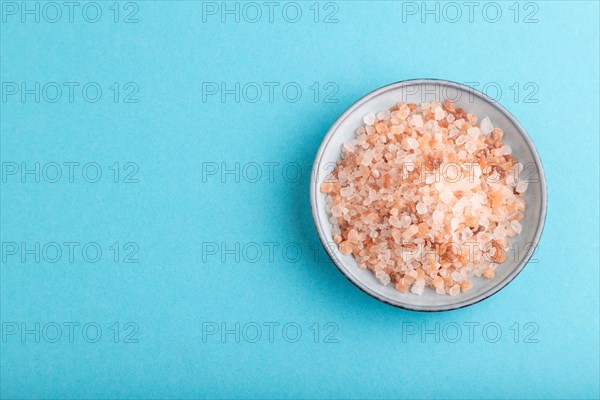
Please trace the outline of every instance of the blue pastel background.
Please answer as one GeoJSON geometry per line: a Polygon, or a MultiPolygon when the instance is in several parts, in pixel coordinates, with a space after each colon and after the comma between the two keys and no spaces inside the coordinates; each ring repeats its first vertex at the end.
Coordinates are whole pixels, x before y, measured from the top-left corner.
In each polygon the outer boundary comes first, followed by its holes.
{"type": "Polygon", "coordinates": [[[100,2],[102,20],[90,24],[76,12],[73,22],[22,21],[3,0],[1,34],[1,157],[4,172],[12,165],[59,162],[99,163],[104,176],[95,184],[78,177],[53,183],[7,174],[1,184],[1,318],[4,336],[1,345],[0,397],[8,398],[599,398],[599,210],[599,3],[552,1],[520,3],[517,23],[512,2],[499,2],[503,15],[497,24],[484,20],[479,7],[470,23],[466,14],[456,23],[408,12],[407,4],[383,1],[318,2],[319,22],[314,23],[314,2],[298,2],[303,12],[299,23],[286,22],[277,7],[272,24],[266,15],[254,23],[202,13],[223,3],[144,1],[116,3],[120,13],[115,24],[113,2],[100,2]],[[434,77],[502,88],[500,100],[525,126],[539,150],[546,172],[550,200],[546,226],[536,258],[513,283],[493,297],[471,307],[447,313],[417,313],[393,308],[368,297],[344,278],[321,251],[311,217],[308,195],[311,163],[327,129],[349,105],[373,89],[400,79],[434,77]],[[11,83],[98,82],[104,95],[97,103],[86,102],[78,90],[72,103],[65,97],[56,103],[7,95],[11,83]],[[78,252],[72,263],[65,254],[56,264],[8,254],[10,243],[34,243],[96,242],[104,249],[100,262],[86,262],[78,252]],[[202,98],[207,82],[246,83],[297,83],[304,91],[296,103],[284,99],[279,91],[254,103],[228,95],[223,103],[218,95],[202,98]],[[103,329],[98,343],[88,343],[77,329],[72,344],[65,335],[52,344],[47,331],[37,344],[34,335],[7,335],[10,329],[67,322],[96,323],[103,329]],[[265,327],[258,343],[219,334],[203,337],[207,327],[271,323],[280,323],[271,342],[265,327]],[[249,168],[237,183],[233,175],[206,175],[208,167],[276,163],[273,180],[264,175],[253,184],[249,168]],[[436,331],[470,322],[480,324],[471,342],[465,329],[458,343],[422,332],[426,329],[436,331]],[[111,164],[136,163],[138,183],[114,183],[111,164]],[[278,330],[287,322],[302,327],[302,337],[294,344],[278,330]],[[503,330],[495,344],[480,329],[491,322],[503,330]],[[233,249],[240,243],[239,260],[227,253],[212,255],[214,243],[233,249]],[[138,86],[137,103],[123,103],[128,81],[138,86]],[[137,263],[123,263],[129,241],[135,243],[137,263]],[[281,177],[285,164],[301,171],[299,179],[281,177]],[[247,243],[257,243],[263,255],[251,254],[247,243]],[[110,87],[116,81],[121,89],[117,103],[110,87]],[[110,246],[117,242],[120,251],[115,264],[110,246]],[[266,254],[267,243],[276,243],[273,258],[266,254]],[[523,19],[534,11],[537,22],[524,24],[523,19]],[[122,22],[132,12],[137,23],[122,22]],[[322,20],[336,10],[332,24],[322,20]],[[321,91],[314,100],[314,81],[321,91]],[[319,338],[315,341],[315,323],[319,324],[319,338]],[[120,334],[115,343],[114,322],[120,334]]]}

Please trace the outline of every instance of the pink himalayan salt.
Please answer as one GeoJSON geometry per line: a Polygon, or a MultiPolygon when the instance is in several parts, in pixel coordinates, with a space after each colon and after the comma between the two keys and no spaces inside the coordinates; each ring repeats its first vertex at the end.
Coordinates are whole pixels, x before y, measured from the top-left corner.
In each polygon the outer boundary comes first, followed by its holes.
{"type": "Polygon", "coordinates": [[[517,179],[522,167],[511,155],[510,147],[502,143],[503,131],[494,127],[488,117],[482,119],[478,127],[476,116],[454,106],[451,102],[418,104],[399,103],[389,110],[367,114],[364,119],[366,125],[357,129],[356,138],[342,145],[342,159],[338,161],[331,179],[321,185],[321,191],[327,195],[327,209],[331,216],[334,240],[342,254],[354,254],[360,268],[372,270],[383,285],[391,283],[398,291],[420,295],[429,286],[438,293],[455,296],[472,288],[472,277],[493,278],[498,264],[505,260],[509,238],[519,234],[523,228],[519,222],[524,217],[525,203],[521,195],[527,190],[527,182],[517,179]],[[460,174],[452,179],[439,173],[449,167],[457,167],[460,173],[466,164],[475,165],[472,175],[460,174]],[[469,242],[477,241],[480,246],[467,256],[459,250],[469,242]]]}

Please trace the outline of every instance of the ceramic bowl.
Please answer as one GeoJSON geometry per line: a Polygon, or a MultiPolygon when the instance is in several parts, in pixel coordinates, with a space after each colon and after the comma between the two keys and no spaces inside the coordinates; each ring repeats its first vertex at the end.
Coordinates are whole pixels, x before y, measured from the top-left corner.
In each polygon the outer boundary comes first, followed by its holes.
{"type": "Polygon", "coordinates": [[[406,309],[418,311],[445,311],[469,306],[489,297],[501,290],[521,272],[536,250],[544,226],[547,204],[547,196],[544,172],[539,156],[528,134],[515,117],[497,102],[484,94],[462,84],[443,80],[429,79],[419,79],[394,83],[378,89],[368,94],[349,107],[335,122],[327,133],[316,155],[310,187],[310,198],[314,222],[321,241],[332,260],[345,277],[367,294],[387,304],[406,309]],[[478,116],[479,120],[487,116],[495,127],[500,127],[504,132],[504,143],[511,146],[513,154],[525,167],[519,178],[530,181],[525,195],[526,205],[525,216],[521,223],[523,228],[521,234],[511,240],[511,250],[507,252],[507,260],[498,266],[495,277],[490,280],[479,278],[473,278],[473,288],[456,296],[438,295],[430,288],[425,288],[423,295],[405,294],[394,289],[392,285],[383,286],[369,270],[360,269],[353,256],[341,254],[332,240],[332,228],[325,206],[325,195],[318,189],[340,157],[342,143],[355,137],[356,128],[364,125],[362,119],[368,113],[388,109],[398,102],[419,103],[435,100],[439,101],[452,100],[459,107],[478,116]]]}

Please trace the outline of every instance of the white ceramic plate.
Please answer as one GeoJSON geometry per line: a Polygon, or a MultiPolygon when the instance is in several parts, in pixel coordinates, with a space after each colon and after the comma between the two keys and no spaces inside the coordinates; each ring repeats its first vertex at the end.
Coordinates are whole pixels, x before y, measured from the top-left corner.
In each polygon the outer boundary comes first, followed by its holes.
{"type": "Polygon", "coordinates": [[[531,140],[523,127],[505,108],[484,94],[462,84],[443,80],[421,79],[398,82],[378,89],[357,101],[340,116],[327,133],[316,155],[310,188],[311,204],[314,221],[321,241],[332,260],[343,274],[359,288],[371,296],[390,305],[417,311],[446,311],[474,304],[498,292],[519,274],[534,253],[542,232],[546,214],[547,198],[544,171],[538,154],[531,140]],[[375,113],[389,108],[400,101],[408,103],[419,103],[435,100],[439,101],[452,100],[459,107],[478,116],[480,120],[486,116],[490,118],[494,127],[500,127],[504,132],[504,143],[512,147],[514,156],[526,167],[519,178],[530,181],[525,196],[526,204],[525,217],[521,222],[524,230],[511,241],[511,251],[507,252],[507,260],[498,266],[494,279],[475,278],[473,289],[454,297],[447,295],[438,295],[429,287],[420,297],[411,293],[404,294],[394,289],[391,284],[384,287],[375,277],[371,271],[359,269],[354,256],[341,254],[333,243],[332,228],[325,206],[325,195],[320,192],[319,187],[326,178],[339,158],[342,143],[355,137],[356,128],[363,126],[363,116],[371,111],[375,113]]]}

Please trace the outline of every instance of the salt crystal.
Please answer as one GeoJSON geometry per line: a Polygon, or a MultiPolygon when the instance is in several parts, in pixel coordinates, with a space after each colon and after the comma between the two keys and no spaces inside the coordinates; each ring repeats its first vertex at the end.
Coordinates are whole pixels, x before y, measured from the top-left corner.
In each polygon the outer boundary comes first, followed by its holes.
{"type": "Polygon", "coordinates": [[[424,196],[423,199],[423,203],[427,206],[433,204],[434,200],[434,198],[430,196],[424,196]]]}
{"type": "Polygon", "coordinates": [[[455,142],[457,145],[461,145],[465,143],[469,140],[468,136],[464,135],[460,135],[455,141],[455,142]]]}
{"type": "Polygon", "coordinates": [[[527,190],[528,186],[528,182],[526,181],[519,181],[516,186],[515,190],[519,193],[523,193],[527,190]]]}
{"type": "Polygon", "coordinates": [[[390,277],[383,271],[378,271],[376,274],[376,276],[383,285],[385,285],[389,284],[390,280],[390,277]]]}
{"type": "Polygon", "coordinates": [[[342,233],[341,232],[341,227],[340,229],[339,225],[335,224],[332,227],[332,232],[334,235],[342,233]]]}
{"type": "Polygon", "coordinates": [[[446,114],[442,108],[442,107],[439,106],[435,108],[434,112],[434,116],[435,120],[442,120],[446,115],[446,114]]]}
{"type": "Polygon", "coordinates": [[[451,278],[456,282],[460,282],[464,279],[463,275],[459,272],[457,271],[453,271],[451,274],[451,278]]]}
{"type": "Polygon", "coordinates": [[[451,228],[452,230],[456,230],[457,229],[460,222],[459,222],[458,218],[452,218],[451,223],[451,228]]]}
{"type": "Polygon", "coordinates": [[[459,294],[460,290],[460,286],[459,285],[455,285],[450,288],[449,293],[451,296],[455,296],[459,294]]]}
{"type": "Polygon", "coordinates": [[[411,292],[416,295],[422,295],[424,291],[424,286],[421,286],[413,285],[411,289],[411,292]]]}
{"type": "Polygon", "coordinates": [[[388,220],[389,224],[394,227],[398,228],[402,228],[403,226],[401,222],[397,217],[392,215],[388,220]]]}
{"type": "Polygon", "coordinates": [[[502,225],[498,225],[494,231],[493,234],[494,239],[499,240],[504,239],[506,236],[506,230],[502,225]]]}
{"type": "Polygon", "coordinates": [[[363,117],[363,122],[367,125],[372,125],[375,123],[376,117],[375,113],[371,112],[370,112],[363,117]]]}
{"type": "Polygon", "coordinates": [[[340,206],[338,205],[334,206],[333,206],[331,210],[333,217],[340,217],[342,215],[342,211],[340,206]]]}
{"type": "Polygon", "coordinates": [[[417,128],[423,127],[423,120],[421,116],[417,114],[414,114],[410,121],[411,126],[417,128]]]}
{"type": "Polygon", "coordinates": [[[356,229],[351,229],[348,234],[348,240],[352,243],[357,244],[359,235],[356,229]]]}
{"type": "Polygon", "coordinates": [[[469,141],[465,143],[465,148],[469,154],[470,154],[474,153],[477,149],[477,144],[472,141],[469,141]]]}
{"type": "Polygon", "coordinates": [[[465,292],[469,290],[473,287],[473,283],[471,281],[467,280],[463,280],[460,285],[460,288],[462,292],[465,292]]]}
{"type": "Polygon", "coordinates": [[[420,214],[422,215],[427,213],[427,207],[424,203],[420,202],[416,205],[416,211],[420,214]]]}
{"type": "Polygon", "coordinates": [[[378,120],[385,120],[390,119],[391,114],[389,110],[386,110],[379,112],[376,116],[378,120]]]}
{"type": "Polygon", "coordinates": [[[405,120],[408,116],[410,114],[410,110],[409,107],[405,104],[403,104],[399,109],[397,113],[399,119],[405,120]]]}
{"type": "Polygon", "coordinates": [[[487,117],[486,117],[481,120],[480,127],[481,133],[483,133],[485,135],[491,134],[494,128],[492,124],[490,119],[487,117]]]}
{"type": "Polygon", "coordinates": [[[408,239],[409,239],[413,236],[418,232],[418,227],[415,225],[410,225],[406,230],[404,233],[404,237],[408,239]]]}
{"type": "Polygon", "coordinates": [[[417,149],[419,146],[419,144],[417,140],[411,137],[409,137],[408,139],[407,137],[407,142],[410,148],[413,149],[417,149]]]}
{"type": "Polygon", "coordinates": [[[361,164],[364,166],[368,166],[371,164],[374,154],[373,150],[369,149],[365,151],[365,152],[363,155],[363,160],[362,158],[361,164]]]}
{"type": "Polygon", "coordinates": [[[343,150],[347,153],[351,153],[355,151],[355,147],[352,141],[345,141],[343,145],[343,150]]]}
{"type": "Polygon", "coordinates": [[[453,193],[450,189],[446,188],[440,193],[440,198],[445,204],[449,204],[454,197],[453,193]]]}
{"type": "Polygon", "coordinates": [[[462,231],[461,236],[462,241],[467,241],[473,237],[473,232],[467,227],[462,231]]]}
{"type": "Polygon", "coordinates": [[[518,221],[514,220],[512,221],[511,222],[511,227],[515,232],[516,234],[520,234],[522,230],[522,226],[518,221]]]}
{"type": "Polygon", "coordinates": [[[479,135],[480,137],[481,132],[480,128],[476,127],[472,127],[468,129],[467,128],[467,133],[471,136],[475,138],[477,138],[479,135]]]}
{"type": "Polygon", "coordinates": [[[350,186],[349,186],[342,188],[340,191],[340,195],[343,197],[351,197],[354,192],[353,188],[350,186]]]}
{"type": "Polygon", "coordinates": [[[352,251],[352,246],[350,242],[348,241],[344,241],[340,243],[339,248],[341,253],[345,255],[347,255],[351,253],[352,251]]]}

